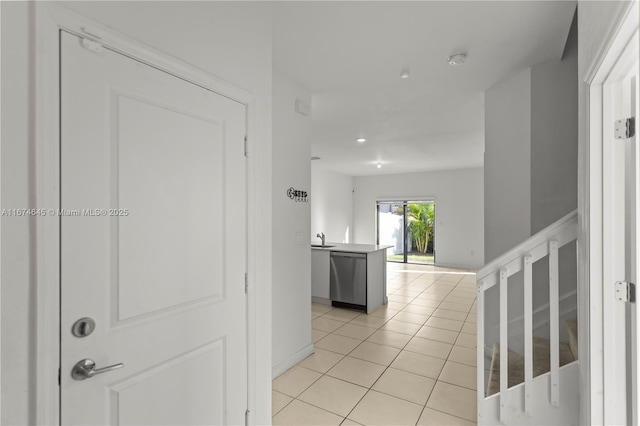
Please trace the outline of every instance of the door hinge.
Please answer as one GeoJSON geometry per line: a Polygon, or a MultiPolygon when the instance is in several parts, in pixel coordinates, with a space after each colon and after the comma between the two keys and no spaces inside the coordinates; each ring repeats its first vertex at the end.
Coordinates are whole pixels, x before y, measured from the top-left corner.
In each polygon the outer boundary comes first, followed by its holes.
{"type": "Polygon", "coordinates": [[[244,153],[245,157],[248,157],[248,138],[246,135],[244,138],[244,153]]]}
{"type": "Polygon", "coordinates": [[[249,422],[249,415],[250,411],[247,409],[245,412],[245,426],[248,426],[249,422]]]}
{"type": "Polygon", "coordinates": [[[245,294],[248,294],[248,273],[245,273],[245,294]]]}
{"type": "Polygon", "coordinates": [[[625,282],[620,281],[615,283],[615,296],[618,301],[626,302],[635,303],[635,283],[625,282]]]}
{"type": "Polygon", "coordinates": [[[631,117],[615,121],[615,129],[614,134],[616,139],[626,139],[631,138],[635,136],[635,117],[631,117]]]}
{"type": "Polygon", "coordinates": [[[82,47],[90,51],[97,53],[101,53],[103,49],[103,45],[98,42],[87,38],[82,38],[81,43],[82,47]]]}

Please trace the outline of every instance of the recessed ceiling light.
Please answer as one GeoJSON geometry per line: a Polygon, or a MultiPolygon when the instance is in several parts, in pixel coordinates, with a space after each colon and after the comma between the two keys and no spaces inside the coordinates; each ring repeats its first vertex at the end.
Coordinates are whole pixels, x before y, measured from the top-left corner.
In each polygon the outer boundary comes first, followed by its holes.
{"type": "Polygon", "coordinates": [[[403,79],[405,79],[409,78],[410,75],[409,70],[403,70],[401,73],[400,77],[403,79]]]}
{"type": "Polygon", "coordinates": [[[463,53],[458,53],[460,54],[455,54],[451,56],[447,59],[449,65],[460,65],[465,63],[466,61],[467,55],[463,53]]]}
{"type": "Polygon", "coordinates": [[[382,166],[383,165],[379,162],[378,161],[377,168],[381,168],[382,166]]]}
{"type": "Polygon", "coordinates": [[[359,143],[363,143],[366,142],[366,139],[364,138],[359,138],[355,140],[359,143]]]}

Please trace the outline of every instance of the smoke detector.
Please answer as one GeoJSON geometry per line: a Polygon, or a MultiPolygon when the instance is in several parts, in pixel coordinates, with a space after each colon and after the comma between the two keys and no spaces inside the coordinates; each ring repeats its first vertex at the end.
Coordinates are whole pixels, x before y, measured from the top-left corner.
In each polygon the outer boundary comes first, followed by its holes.
{"type": "Polygon", "coordinates": [[[465,63],[467,58],[467,54],[463,53],[458,53],[460,54],[455,54],[451,56],[447,59],[448,63],[453,66],[458,65],[464,64],[465,63]]]}

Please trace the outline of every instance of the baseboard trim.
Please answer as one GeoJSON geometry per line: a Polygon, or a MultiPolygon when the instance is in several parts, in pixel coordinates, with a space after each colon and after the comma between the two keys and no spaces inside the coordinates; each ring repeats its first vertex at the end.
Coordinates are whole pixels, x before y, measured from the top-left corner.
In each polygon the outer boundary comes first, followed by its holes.
{"type": "Polygon", "coordinates": [[[320,297],[312,296],[312,303],[321,304],[331,306],[332,304],[330,299],[320,297]]]}
{"type": "Polygon", "coordinates": [[[477,270],[483,266],[481,265],[476,265],[476,266],[465,264],[445,263],[435,262],[432,266],[439,267],[457,269],[462,269],[467,271],[468,272],[472,273],[476,273],[477,270]]]}
{"type": "Polygon", "coordinates": [[[294,366],[298,363],[303,360],[314,352],[313,344],[310,344],[287,359],[272,367],[272,380],[276,378],[294,366]]]}

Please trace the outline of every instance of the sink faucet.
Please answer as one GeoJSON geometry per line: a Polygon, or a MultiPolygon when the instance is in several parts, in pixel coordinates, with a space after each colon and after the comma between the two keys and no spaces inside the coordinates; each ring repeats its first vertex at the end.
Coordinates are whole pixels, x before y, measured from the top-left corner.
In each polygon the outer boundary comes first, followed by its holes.
{"type": "Polygon", "coordinates": [[[323,247],[325,244],[325,235],[322,231],[321,233],[319,233],[315,236],[321,239],[323,247]]]}

